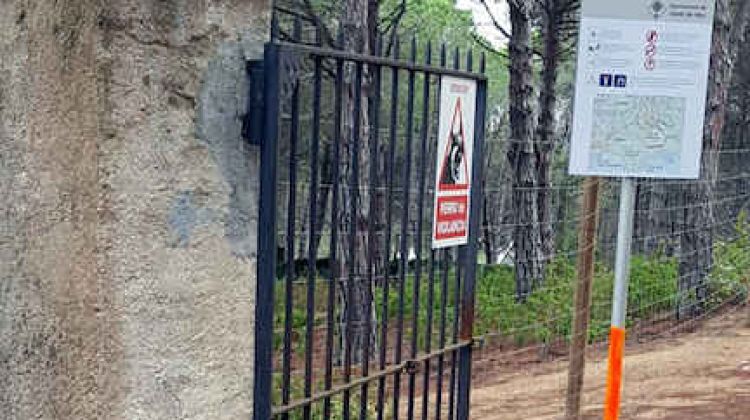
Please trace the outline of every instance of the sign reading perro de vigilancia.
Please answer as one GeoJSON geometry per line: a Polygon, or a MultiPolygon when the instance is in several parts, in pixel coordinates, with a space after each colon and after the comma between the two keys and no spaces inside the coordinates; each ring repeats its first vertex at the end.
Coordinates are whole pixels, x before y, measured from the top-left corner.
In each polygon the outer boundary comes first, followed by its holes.
{"type": "Polygon", "coordinates": [[[443,75],[441,79],[440,102],[440,115],[438,133],[433,230],[432,239],[433,249],[462,245],[468,242],[471,189],[472,157],[473,150],[477,87],[476,82],[472,80],[443,75]]]}

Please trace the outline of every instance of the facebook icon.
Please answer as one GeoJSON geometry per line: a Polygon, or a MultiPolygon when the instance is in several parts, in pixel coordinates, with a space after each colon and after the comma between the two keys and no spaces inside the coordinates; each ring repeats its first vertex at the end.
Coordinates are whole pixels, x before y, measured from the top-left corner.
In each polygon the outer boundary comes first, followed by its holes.
{"type": "Polygon", "coordinates": [[[625,75],[615,75],[614,78],[614,83],[615,87],[619,88],[623,88],[627,87],[627,76],[625,75]]]}
{"type": "Polygon", "coordinates": [[[613,81],[613,79],[612,74],[610,74],[605,73],[600,75],[599,84],[602,87],[612,87],[613,81]]]}

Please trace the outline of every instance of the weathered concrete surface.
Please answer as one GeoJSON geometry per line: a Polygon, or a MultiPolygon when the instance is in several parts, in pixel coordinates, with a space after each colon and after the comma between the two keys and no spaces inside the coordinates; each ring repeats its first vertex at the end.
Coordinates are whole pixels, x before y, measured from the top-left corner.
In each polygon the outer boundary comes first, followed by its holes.
{"type": "Polygon", "coordinates": [[[253,325],[255,286],[255,219],[257,212],[257,156],[239,137],[245,105],[244,59],[259,54],[266,32],[267,0],[110,0],[0,0],[0,277],[0,419],[247,419],[252,407],[253,325]]]}

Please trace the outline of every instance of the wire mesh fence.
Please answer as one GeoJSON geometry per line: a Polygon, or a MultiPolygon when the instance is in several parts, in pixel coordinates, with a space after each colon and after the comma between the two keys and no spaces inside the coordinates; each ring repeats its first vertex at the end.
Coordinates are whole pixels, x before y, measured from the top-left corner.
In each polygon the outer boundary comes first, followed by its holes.
{"type": "MultiPolygon", "coordinates": [[[[750,149],[722,150],[721,172],[713,183],[716,192],[710,203],[714,216],[697,226],[687,225],[685,213],[704,204],[689,201],[683,189],[696,181],[639,180],[627,323],[629,343],[660,342],[694,330],[715,317],[738,310],[747,300],[750,271],[750,224],[745,214],[750,203],[750,171],[741,162],[750,157],[750,149]],[[684,280],[697,273],[681,266],[681,262],[705,251],[712,255],[711,266],[699,268],[705,282],[685,287],[684,280]],[[697,231],[712,231],[710,247],[682,251],[684,237],[697,231]],[[681,315],[680,307],[700,303],[699,308],[681,315]]],[[[581,181],[566,176],[564,167],[558,168],[551,190],[554,217],[549,222],[555,234],[554,254],[545,257],[545,280],[523,301],[518,299],[512,231],[517,224],[508,216],[510,188],[502,181],[503,167],[490,167],[485,195],[495,210],[484,225],[477,277],[473,393],[481,402],[482,390],[518,377],[565,371],[572,331],[576,281],[577,231],[584,214],[580,214],[581,181]],[[502,176],[492,180],[493,170],[502,176]]],[[[381,239],[390,234],[393,247],[386,258],[387,269],[373,279],[375,319],[398,320],[401,293],[406,293],[403,310],[405,331],[419,331],[414,335],[419,354],[456,338],[458,326],[445,321],[458,311],[459,274],[452,268],[459,255],[453,252],[435,253],[429,249],[429,230],[419,230],[412,215],[401,233],[372,230],[371,234],[381,239]],[[404,259],[412,273],[421,254],[423,270],[432,270],[415,284],[414,275],[400,276],[397,268],[404,259]],[[408,248],[399,247],[401,235],[408,236],[408,248]],[[421,250],[414,247],[415,236],[422,235],[421,250]]],[[[610,323],[619,181],[604,180],[600,200],[600,218],[588,337],[592,358],[586,373],[602,379],[606,376],[606,346],[610,323]]],[[[514,394],[524,400],[541,391],[535,382],[511,389],[500,401],[521,416],[535,404],[530,400],[513,404],[514,394]]],[[[294,283],[293,331],[305,326],[306,282],[303,277],[294,283]]],[[[543,385],[550,396],[548,407],[562,414],[567,386],[566,375],[556,374],[554,383],[543,385]]],[[[446,359],[443,374],[421,371],[417,376],[429,375],[448,396],[454,367],[446,359]]],[[[293,339],[297,362],[292,362],[292,377],[303,374],[301,355],[305,354],[302,339],[293,339]]],[[[302,222],[294,234],[301,251],[306,249],[311,234],[302,222]]],[[[324,222],[319,238],[322,257],[332,234],[324,222]]],[[[383,342],[393,346],[400,341],[393,331],[388,331],[383,342]]],[[[396,199],[389,203],[397,221],[401,203],[396,199]]],[[[297,196],[306,197],[307,187],[303,181],[297,185],[297,196]]],[[[433,390],[425,399],[433,408],[438,394],[433,390]]],[[[313,340],[321,340],[325,329],[317,326],[313,340]]],[[[307,206],[299,206],[297,217],[304,221],[307,206]]],[[[316,319],[323,316],[325,308],[316,302],[316,319]]],[[[328,268],[323,258],[316,270],[324,274],[328,268]]],[[[596,397],[587,396],[583,401],[596,406],[596,397]]],[[[358,186],[363,193],[376,193],[366,185],[358,186]]],[[[418,382],[413,391],[419,395],[425,388],[418,382]]],[[[421,416],[422,404],[413,409],[413,416],[421,416]]],[[[625,399],[631,386],[638,390],[638,383],[626,384],[625,399]]],[[[391,188],[396,195],[403,194],[405,187],[391,188]]],[[[280,317],[275,334],[283,335],[280,317]]],[[[285,229],[279,233],[281,243],[289,232],[285,229]]],[[[394,393],[393,385],[385,385],[384,392],[394,393]]],[[[424,224],[432,222],[427,209],[424,224]]],[[[447,397],[436,404],[450,404],[447,397]]],[[[365,278],[342,278],[344,282],[365,278]]],[[[417,214],[414,203],[410,214],[417,214]]],[[[363,375],[358,369],[352,375],[363,375]]],[[[405,381],[401,392],[409,386],[405,381]]]]}
{"type": "MultiPolygon", "coordinates": [[[[628,305],[627,309],[628,345],[640,350],[647,343],[654,345],[697,330],[716,317],[730,316],[747,305],[750,270],[750,224],[747,217],[750,180],[748,166],[740,163],[750,157],[750,151],[741,146],[746,138],[730,140],[718,153],[719,167],[714,179],[692,181],[638,180],[628,305]],[[709,202],[695,201],[687,191],[698,184],[708,184],[712,192],[709,202]],[[691,224],[688,212],[710,207],[709,217],[691,224]],[[711,239],[690,245],[698,233],[711,239]],[[702,265],[692,264],[697,258],[702,265]]],[[[484,235],[493,235],[483,262],[477,282],[477,331],[480,349],[475,356],[475,371],[482,372],[475,380],[474,416],[493,418],[562,418],[568,383],[566,373],[575,307],[577,232],[581,221],[591,214],[580,214],[581,185],[579,180],[567,177],[561,164],[553,176],[555,183],[548,188],[552,195],[552,217],[548,222],[554,235],[554,253],[546,256],[544,281],[523,301],[519,301],[514,273],[513,242],[514,218],[507,216],[512,207],[507,198],[511,193],[507,162],[503,162],[495,172],[502,175],[484,191],[487,199],[495,208],[483,230],[484,235]],[[481,394],[483,389],[494,390],[493,397],[481,394]],[[535,401],[540,394],[546,395],[538,405],[535,401]],[[540,377],[539,381],[518,379],[540,377]]],[[[586,370],[587,381],[602,386],[607,374],[606,348],[610,322],[619,197],[619,180],[602,180],[595,267],[588,334],[590,362],[586,370]]],[[[624,397],[648,394],[640,380],[625,384],[624,397]]],[[[629,415],[648,412],[648,401],[630,401],[634,403],[622,409],[629,415]]],[[[601,408],[604,396],[603,389],[592,398],[590,387],[583,404],[601,408]]],[[[661,358],[645,355],[644,363],[658,372],[661,358]]],[[[725,362],[731,367],[741,361],[729,358],[725,362]]],[[[562,162],[567,158],[564,149],[557,158],[562,162]]],[[[685,361],[684,370],[690,370],[692,361],[685,361]]],[[[681,379],[690,382],[693,375],[685,374],[681,379]]],[[[715,415],[726,415],[719,408],[715,415]]]]}

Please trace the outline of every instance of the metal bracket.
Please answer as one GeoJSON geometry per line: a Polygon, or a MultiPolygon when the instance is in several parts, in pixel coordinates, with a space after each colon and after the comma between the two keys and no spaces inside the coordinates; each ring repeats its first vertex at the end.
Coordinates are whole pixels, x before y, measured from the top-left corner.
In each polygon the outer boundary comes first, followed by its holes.
{"type": "Polygon", "coordinates": [[[249,91],[247,109],[243,122],[242,135],[252,145],[260,146],[262,141],[264,129],[264,112],[265,108],[264,99],[264,80],[265,76],[263,60],[249,60],[246,64],[247,73],[249,82],[249,91]]]}

